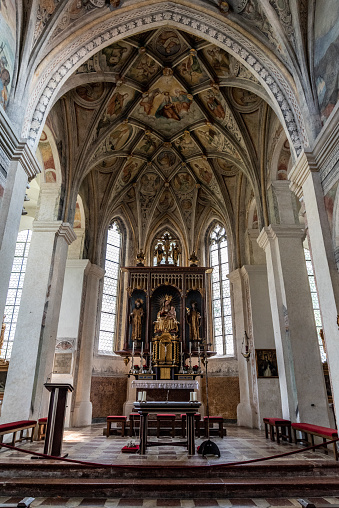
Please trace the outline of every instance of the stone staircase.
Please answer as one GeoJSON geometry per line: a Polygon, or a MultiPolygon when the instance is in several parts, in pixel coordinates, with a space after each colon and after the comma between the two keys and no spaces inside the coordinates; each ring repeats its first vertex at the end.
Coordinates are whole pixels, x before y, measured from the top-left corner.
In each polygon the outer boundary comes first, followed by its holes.
{"type": "Polygon", "coordinates": [[[279,462],[268,464],[225,467],[219,465],[215,466],[188,467],[166,463],[143,466],[95,468],[87,466],[51,463],[46,461],[40,461],[23,464],[0,464],[0,487],[1,495],[31,496],[35,497],[67,495],[72,497],[163,498],[192,499],[202,497],[239,498],[294,497],[339,495],[339,464],[326,462],[302,463],[295,462],[291,464],[279,462]]]}

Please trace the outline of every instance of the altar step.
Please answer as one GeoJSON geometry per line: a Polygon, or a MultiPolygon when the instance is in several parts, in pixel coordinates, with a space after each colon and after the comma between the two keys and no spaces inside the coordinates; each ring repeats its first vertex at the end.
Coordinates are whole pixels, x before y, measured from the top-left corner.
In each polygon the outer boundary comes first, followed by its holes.
{"type": "Polygon", "coordinates": [[[204,467],[200,468],[166,465],[98,469],[68,465],[62,466],[41,462],[41,463],[18,465],[0,464],[0,490],[2,496],[31,496],[35,497],[52,496],[62,496],[66,492],[68,496],[92,498],[102,497],[117,498],[161,498],[194,499],[202,497],[237,498],[246,498],[328,496],[339,496],[339,465],[326,463],[320,465],[288,464],[256,465],[225,468],[221,467],[204,467]]]}

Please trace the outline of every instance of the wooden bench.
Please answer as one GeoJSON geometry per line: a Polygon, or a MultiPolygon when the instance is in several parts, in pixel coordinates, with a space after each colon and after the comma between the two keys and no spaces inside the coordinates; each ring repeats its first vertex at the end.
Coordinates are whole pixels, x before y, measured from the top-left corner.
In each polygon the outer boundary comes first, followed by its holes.
{"type": "Polygon", "coordinates": [[[291,422],[288,420],[280,418],[262,418],[265,426],[265,435],[267,440],[269,433],[271,441],[275,441],[275,434],[276,436],[278,445],[280,442],[280,438],[283,440],[287,440],[292,444],[291,426],[291,422]]]}
{"type": "MultiPolygon", "coordinates": [[[[325,449],[325,453],[328,454],[327,446],[327,442],[339,437],[338,436],[338,430],[305,423],[292,423],[292,427],[294,435],[294,439],[295,443],[299,442],[303,442],[310,446],[308,435],[312,436],[311,437],[311,445],[314,446],[314,436],[319,437],[323,439],[323,445],[325,449]],[[296,433],[298,430],[305,436],[298,439],[296,433]]],[[[336,442],[333,445],[334,456],[336,461],[338,461],[338,454],[336,442]]]]}
{"type": "Polygon", "coordinates": [[[4,442],[3,441],[3,436],[7,434],[13,434],[11,445],[14,446],[16,442],[22,441],[24,439],[29,439],[33,442],[33,436],[34,432],[37,422],[32,420],[24,420],[22,421],[18,421],[4,424],[0,425],[0,443],[4,442]],[[31,430],[31,435],[24,436],[22,432],[31,430]],[[17,432],[20,432],[20,436],[19,439],[16,439],[17,432]]]}
{"type": "Polygon", "coordinates": [[[38,434],[37,439],[38,441],[41,440],[45,439],[46,435],[47,425],[47,417],[43,417],[45,418],[39,418],[38,421],[38,434]]]}
{"type": "Polygon", "coordinates": [[[107,416],[107,434],[107,438],[111,435],[112,427],[111,429],[112,423],[118,424],[116,423],[121,423],[121,428],[117,427],[117,429],[121,430],[121,436],[123,437],[125,436],[125,432],[127,420],[127,416],[107,416]]]}

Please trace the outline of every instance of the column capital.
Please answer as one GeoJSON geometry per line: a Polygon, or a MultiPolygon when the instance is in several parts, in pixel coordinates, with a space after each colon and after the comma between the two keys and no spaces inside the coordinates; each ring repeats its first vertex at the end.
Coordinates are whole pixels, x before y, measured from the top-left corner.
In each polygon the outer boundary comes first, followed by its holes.
{"type": "Polygon", "coordinates": [[[9,161],[13,161],[20,162],[28,178],[33,178],[42,171],[34,154],[28,144],[24,141],[19,139],[16,135],[13,127],[5,112],[0,107],[0,129],[4,134],[1,138],[0,143],[0,147],[4,152],[9,161]]]}
{"type": "Polygon", "coordinates": [[[68,223],[62,222],[59,228],[55,234],[59,237],[63,237],[69,246],[73,241],[75,241],[77,237],[74,231],[72,226],[68,223]]]}
{"type": "Polygon", "coordinates": [[[85,270],[85,275],[87,276],[91,276],[95,277],[99,280],[103,278],[105,274],[105,270],[101,267],[95,264],[88,263],[85,270]]]}
{"type": "Polygon", "coordinates": [[[234,270],[228,274],[227,273],[227,278],[229,279],[232,284],[237,283],[240,279],[241,281],[241,274],[240,269],[235,269],[237,270],[234,270]]]}
{"type": "Polygon", "coordinates": [[[300,155],[295,164],[292,168],[288,176],[290,182],[290,187],[291,191],[295,193],[300,200],[303,196],[303,186],[305,182],[311,173],[312,172],[318,172],[318,166],[314,155],[309,152],[303,151],[300,155]]]}
{"type": "Polygon", "coordinates": [[[273,241],[277,238],[298,238],[303,239],[305,235],[305,230],[301,227],[297,225],[282,226],[278,225],[270,226],[263,228],[260,233],[257,240],[259,246],[265,251],[269,243],[273,241]]]}
{"type": "Polygon", "coordinates": [[[262,273],[267,274],[267,268],[266,264],[259,264],[257,265],[243,265],[241,269],[241,273],[244,275],[249,275],[253,273],[262,273]]]}

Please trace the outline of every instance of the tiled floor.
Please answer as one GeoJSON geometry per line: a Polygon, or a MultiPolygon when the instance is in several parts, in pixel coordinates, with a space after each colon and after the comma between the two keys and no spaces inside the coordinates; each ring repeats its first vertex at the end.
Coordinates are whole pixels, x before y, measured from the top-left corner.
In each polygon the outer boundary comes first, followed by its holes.
{"type": "MultiPolygon", "coordinates": [[[[161,441],[168,441],[168,446],[150,447],[145,456],[122,453],[122,449],[131,439],[118,436],[111,436],[107,439],[103,434],[105,424],[95,424],[86,428],[66,430],[64,434],[63,454],[68,453],[68,458],[105,464],[131,464],[150,463],[156,461],[184,465],[186,461],[191,465],[201,465],[233,462],[259,458],[296,450],[304,450],[299,446],[287,443],[279,444],[266,439],[263,431],[238,427],[234,425],[227,426],[227,436],[222,439],[218,437],[212,438],[219,448],[221,453],[220,459],[213,457],[203,458],[198,454],[188,457],[185,447],[171,446],[171,438],[162,437],[161,441]]],[[[332,453],[326,456],[323,451],[302,451],[299,454],[273,460],[277,460],[285,462],[302,461],[322,462],[327,461],[334,461],[332,453]]],[[[25,461],[31,462],[30,455],[26,455],[16,451],[2,450],[0,452],[0,462],[25,461]]],[[[24,442],[19,446],[25,449],[43,453],[44,441],[36,442],[24,442]]],[[[196,439],[197,446],[205,439],[196,439]]],[[[154,436],[149,440],[156,441],[154,436]]]]}
{"type": "MultiPolygon", "coordinates": [[[[187,508],[206,508],[213,507],[246,508],[250,507],[263,508],[276,507],[281,508],[290,507],[301,508],[301,504],[294,498],[264,499],[259,498],[253,499],[197,499],[193,500],[163,499],[118,499],[110,498],[106,499],[80,498],[59,498],[36,498],[31,505],[32,508],[39,507],[39,508],[52,507],[59,508],[63,507],[72,508],[78,507],[105,508],[133,507],[154,508],[176,507],[187,508]]],[[[326,507],[339,506],[339,498],[330,497],[324,498],[306,498],[317,506],[326,507]]],[[[0,497],[0,504],[18,503],[21,498],[10,498],[0,497]]]]}

